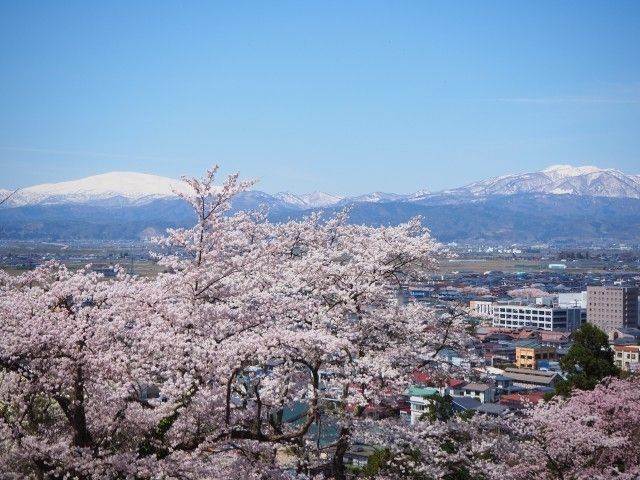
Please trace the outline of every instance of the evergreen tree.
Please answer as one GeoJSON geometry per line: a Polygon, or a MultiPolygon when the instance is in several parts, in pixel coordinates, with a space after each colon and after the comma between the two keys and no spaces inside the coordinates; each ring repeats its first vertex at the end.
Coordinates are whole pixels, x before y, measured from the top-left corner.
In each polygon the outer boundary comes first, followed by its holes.
{"type": "Polygon", "coordinates": [[[613,352],[609,346],[607,334],[591,323],[586,323],[572,335],[574,343],[567,354],[560,361],[561,368],[567,375],[567,380],[560,382],[556,388],[556,393],[566,396],[575,388],[582,390],[593,390],[600,380],[606,377],[618,375],[619,371],[614,362],[613,352]]]}

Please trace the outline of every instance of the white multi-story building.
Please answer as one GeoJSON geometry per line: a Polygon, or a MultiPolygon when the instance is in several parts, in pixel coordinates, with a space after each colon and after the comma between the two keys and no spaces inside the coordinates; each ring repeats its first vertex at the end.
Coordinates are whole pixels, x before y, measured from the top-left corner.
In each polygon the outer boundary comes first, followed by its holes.
{"type": "Polygon", "coordinates": [[[572,293],[560,293],[558,296],[558,306],[563,307],[577,307],[585,309],[587,308],[587,291],[572,293]]]}
{"type": "Polygon", "coordinates": [[[496,303],[493,307],[493,318],[492,322],[494,327],[509,328],[535,328],[550,331],[573,331],[579,328],[582,324],[584,320],[584,309],[573,307],[558,307],[539,305],[522,304],[520,305],[511,303],[507,304],[496,303]]]}
{"type": "Polygon", "coordinates": [[[469,302],[469,308],[471,312],[480,315],[484,315],[489,316],[493,315],[494,302],[490,301],[480,301],[474,300],[469,302]]]}

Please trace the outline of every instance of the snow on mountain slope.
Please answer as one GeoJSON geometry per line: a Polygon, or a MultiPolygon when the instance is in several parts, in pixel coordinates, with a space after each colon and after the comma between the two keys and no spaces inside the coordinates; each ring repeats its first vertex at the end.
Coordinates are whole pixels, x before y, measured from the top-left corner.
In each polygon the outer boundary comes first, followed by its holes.
{"type": "MultiPolygon", "coordinates": [[[[306,194],[279,193],[272,195],[256,191],[249,192],[242,199],[243,208],[251,208],[253,204],[266,204],[280,208],[304,210],[359,203],[404,202],[432,202],[440,199],[465,202],[479,200],[490,195],[507,195],[520,193],[567,194],[589,196],[630,198],[640,199],[640,175],[627,175],[615,169],[602,169],[590,166],[574,167],[567,165],[555,165],[538,172],[506,175],[476,182],[464,187],[433,193],[422,190],[410,195],[378,192],[354,197],[340,197],[321,192],[306,194]]],[[[19,190],[2,207],[12,207],[32,205],[79,204],[96,204],[113,206],[142,205],[157,199],[175,197],[175,192],[189,192],[188,187],[181,180],[147,174],[128,172],[113,172],[65,182],[37,185],[19,190]]],[[[0,189],[0,201],[12,191],[0,189]]]]}
{"type": "Polygon", "coordinates": [[[300,208],[306,208],[306,203],[296,195],[285,192],[279,192],[274,195],[274,197],[286,204],[293,207],[300,208]]]}
{"type": "Polygon", "coordinates": [[[5,189],[0,188],[0,204],[1,204],[6,201],[8,201],[10,196],[11,196],[12,192],[11,190],[5,189]]]}
{"type": "Polygon", "coordinates": [[[521,174],[506,175],[476,182],[464,187],[446,191],[453,194],[490,195],[508,195],[518,193],[568,194],[589,196],[608,197],[640,198],[640,175],[627,175],[615,169],[602,169],[591,166],[574,167],[569,165],[553,165],[541,171],[521,174]]]}
{"type": "Polygon", "coordinates": [[[342,197],[332,195],[322,192],[316,192],[318,191],[307,194],[303,194],[297,195],[284,192],[277,193],[273,196],[280,200],[287,205],[298,208],[316,208],[330,206],[336,204],[342,200],[342,197]]]}
{"type": "Polygon", "coordinates": [[[309,194],[296,195],[303,200],[305,204],[311,207],[321,207],[333,205],[339,202],[343,198],[341,197],[332,195],[321,192],[316,191],[309,194]]]}
{"type": "Polygon", "coordinates": [[[14,206],[41,204],[80,203],[92,203],[118,199],[122,202],[134,204],[146,203],[155,199],[175,196],[177,192],[187,192],[188,188],[182,181],[165,177],[147,174],[131,172],[113,172],[84,178],[79,180],[37,185],[19,190],[9,201],[14,206]]]}
{"type": "Polygon", "coordinates": [[[344,199],[344,201],[348,201],[350,203],[356,203],[360,202],[369,203],[375,203],[397,201],[405,200],[409,197],[406,195],[392,193],[378,192],[373,192],[373,193],[352,197],[344,199]]]}

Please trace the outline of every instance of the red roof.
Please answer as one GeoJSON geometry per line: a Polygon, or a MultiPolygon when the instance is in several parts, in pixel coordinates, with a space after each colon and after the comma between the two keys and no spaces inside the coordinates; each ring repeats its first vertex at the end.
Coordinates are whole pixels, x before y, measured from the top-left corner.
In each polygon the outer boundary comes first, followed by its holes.
{"type": "Polygon", "coordinates": [[[628,345],[629,346],[618,345],[614,345],[613,347],[614,351],[619,352],[617,351],[623,352],[621,351],[628,352],[640,352],[640,346],[628,345]]]}
{"type": "Polygon", "coordinates": [[[429,381],[431,377],[428,373],[419,371],[414,371],[412,375],[413,380],[416,382],[421,383],[425,383],[429,381]]]}
{"type": "Polygon", "coordinates": [[[448,383],[450,387],[455,388],[461,387],[465,385],[467,383],[463,380],[457,379],[450,379],[448,383]]]}
{"type": "Polygon", "coordinates": [[[500,404],[507,405],[512,405],[517,404],[524,407],[527,404],[535,404],[544,399],[544,392],[532,392],[524,394],[518,393],[503,395],[500,400],[500,404]]]}

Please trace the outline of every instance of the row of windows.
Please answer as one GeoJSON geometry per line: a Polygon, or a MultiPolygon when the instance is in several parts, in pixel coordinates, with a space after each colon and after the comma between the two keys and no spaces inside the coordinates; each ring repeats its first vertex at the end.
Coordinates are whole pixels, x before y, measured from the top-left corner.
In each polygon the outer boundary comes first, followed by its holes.
{"type": "MultiPolygon", "coordinates": [[[[502,320],[494,322],[496,325],[505,326],[514,326],[518,327],[527,326],[549,329],[553,328],[551,323],[535,323],[528,322],[526,323],[514,321],[508,321],[502,320]]],[[[559,325],[554,325],[558,328],[563,328],[563,326],[559,325]]]]}
{"type": "MultiPolygon", "coordinates": [[[[635,353],[631,353],[627,355],[631,360],[635,360],[637,358],[635,353]]],[[[617,356],[618,358],[622,358],[623,354],[623,352],[617,352],[617,356]]]]}
{"type": "Polygon", "coordinates": [[[527,309],[507,308],[501,307],[497,309],[500,312],[524,314],[530,314],[550,316],[553,313],[549,310],[527,309]]]}

